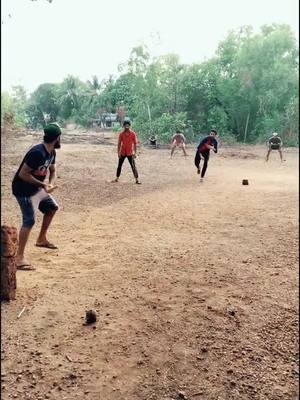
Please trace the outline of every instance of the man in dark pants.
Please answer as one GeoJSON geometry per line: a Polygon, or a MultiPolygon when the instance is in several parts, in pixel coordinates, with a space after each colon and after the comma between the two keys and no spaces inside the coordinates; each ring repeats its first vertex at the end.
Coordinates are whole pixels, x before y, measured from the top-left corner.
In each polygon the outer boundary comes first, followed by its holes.
{"type": "Polygon", "coordinates": [[[137,139],[136,135],[134,131],[130,130],[131,123],[126,119],[123,124],[124,130],[119,134],[118,147],[118,154],[119,160],[117,169],[116,178],[113,182],[118,182],[119,178],[121,174],[122,166],[125,158],[127,158],[131,166],[133,174],[135,178],[137,184],[141,183],[138,178],[138,172],[135,163],[136,151],[137,143],[137,139]]]}
{"type": "Polygon", "coordinates": [[[282,141],[280,137],[279,138],[278,133],[274,132],[272,135],[272,137],[268,139],[267,143],[268,147],[268,151],[266,157],[266,162],[268,161],[269,157],[270,154],[272,150],[278,150],[278,151],[280,155],[281,162],[283,162],[282,147],[282,141]]]}
{"type": "Polygon", "coordinates": [[[158,141],[157,136],[158,135],[151,135],[149,139],[149,142],[151,146],[157,148],[158,146],[157,139],[158,141]]]}
{"type": "Polygon", "coordinates": [[[55,200],[50,194],[55,188],[54,184],[56,179],[56,168],[55,164],[56,154],[56,149],[60,149],[60,141],[61,129],[57,124],[53,123],[47,125],[44,129],[44,134],[43,143],[34,146],[27,152],[16,173],[13,179],[12,186],[12,191],[18,202],[22,213],[23,221],[19,234],[18,250],[16,256],[16,265],[17,269],[28,270],[35,270],[25,259],[25,249],[30,233],[35,222],[35,214],[38,209],[44,214],[40,232],[36,242],[36,246],[51,249],[57,249],[56,246],[48,241],[46,235],[49,227],[55,214],[58,209],[58,205],[55,200]],[[48,170],[49,172],[49,183],[45,182],[48,170]]]}
{"type": "Polygon", "coordinates": [[[203,157],[204,161],[203,167],[202,168],[200,182],[202,182],[206,172],[210,153],[210,150],[212,150],[216,153],[217,153],[217,149],[218,143],[216,139],[217,135],[218,135],[216,130],[212,129],[211,128],[210,134],[203,139],[197,147],[197,149],[195,157],[195,165],[197,169],[197,173],[200,174],[200,166],[201,156],[203,157]]]}

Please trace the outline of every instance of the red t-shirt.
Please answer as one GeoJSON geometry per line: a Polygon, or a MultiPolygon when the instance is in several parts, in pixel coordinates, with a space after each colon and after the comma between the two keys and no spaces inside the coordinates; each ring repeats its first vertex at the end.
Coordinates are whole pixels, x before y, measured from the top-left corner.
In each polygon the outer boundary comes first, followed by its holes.
{"type": "Polygon", "coordinates": [[[132,156],[134,152],[134,144],[137,144],[137,139],[136,135],[134,131],[129,130],[128,132],[124,131],[122,131],[119,135],[120,154],[123,156],[132,156]]]}

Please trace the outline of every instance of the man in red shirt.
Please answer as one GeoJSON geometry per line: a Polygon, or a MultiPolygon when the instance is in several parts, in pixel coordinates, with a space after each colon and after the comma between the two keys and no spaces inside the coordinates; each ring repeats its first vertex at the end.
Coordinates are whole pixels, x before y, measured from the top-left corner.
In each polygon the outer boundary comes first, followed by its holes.
{"type": "Polygon", "coordinates": [[[125,158],[127,158],[131,166],[133,174],[135,178],[137,184],[141,184],[138,178],[138,172],[136,168],[135,161],[136,153],[137,139],[136,135],[134,131],[130,130],[131,123],[126,119],[123,124],[124,130],[119,134],[118,147],[118,153],[119,161],[116,175],[116,179],[112,182],[118,182],[119,178],[121,174],[122,166],[125,158]]]}

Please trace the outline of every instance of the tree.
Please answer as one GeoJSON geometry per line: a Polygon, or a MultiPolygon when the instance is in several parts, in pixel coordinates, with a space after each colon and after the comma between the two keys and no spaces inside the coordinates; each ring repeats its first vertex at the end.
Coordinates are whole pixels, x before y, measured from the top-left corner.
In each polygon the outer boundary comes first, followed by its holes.
{"type": "Polygon", "coordinates": [[[50,83],[45,83],[40,85],[32,94],[30,100],[30,105],[27,109],[27,114],[34,111],[34,116],[33,120],[38,121],[38,123],[44,125],[48,122],[52,122],[56,121],[60,110],[60,107],[58,97],[58,85],[50,83]]]}
{"type": "Polygon", "coordinates": [[[4,120],[4,116],[10,114],[8,115],[13,115],[14,113],[13,99],[12,98],[8,92],[1,92],[1,125],[3,125],[4,120]]]}
{"type": "Polygon", "coordinates": [[[241,28],[238,33],[231,32],[226,39],[219,47],[217,54],[219,77],[217,85],[220,102],[231,117],[232,125],[231,130],[239,140],[254,141],[271,130],[281,131],[284,129],[282,116],[285,112],[285,108],[291,97],[297,96],[297,52],[294,38],[288,26],[274,24],[270,26],[263,26],[260,33],[255,35],[249,27],[241,28]]]}
{"type": "Polygon", "coordinates": [[[19,85],[12,87],[13,112],[15,117],[16,118],[14,118],[16,126],[20,127],[25,126],[27,121],[26,114],[26,109],[28,102],[27,94],[26,91],[23,86],[19,85]]]}

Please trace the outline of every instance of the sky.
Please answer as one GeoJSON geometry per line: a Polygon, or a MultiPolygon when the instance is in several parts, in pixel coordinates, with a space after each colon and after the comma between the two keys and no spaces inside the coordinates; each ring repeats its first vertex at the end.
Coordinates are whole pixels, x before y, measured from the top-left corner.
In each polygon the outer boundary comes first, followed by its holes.
{"type": "Polygon", "coordinates": [[[143,43],[149,47],[152,57],[175,52],[183,63],[201,62],[212,57],[221,41],[225,39],[230,30],[236,30],[243,25],[251,25],[257,33],[262,25],[276,23],[289,24],[299,44],[299,9],[298,0],[116,0],[112,1],[96,0],[54,0],[50,3],[46,0],[1,0],[1,7],[1,68],[1,91],[8,90],[14,85],[22,85],[29,93],[36,89],[39,84],[47,82],[59,83],[70,74],[76,76],[85,81],[96,75],[100,81],[111,75],[118,75],[118,65],[128,60],[132,48],[143,43]]]}

